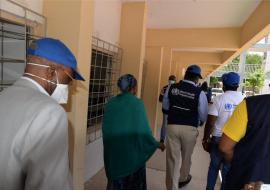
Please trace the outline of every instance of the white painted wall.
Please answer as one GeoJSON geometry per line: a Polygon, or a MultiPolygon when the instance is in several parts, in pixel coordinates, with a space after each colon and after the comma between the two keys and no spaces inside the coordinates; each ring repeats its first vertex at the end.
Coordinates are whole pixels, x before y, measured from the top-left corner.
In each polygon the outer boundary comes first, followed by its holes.
{"type": "Polygon", "coordinates": [[[114,44],[118,45],[119,43],[120,28],[121,18],[121,4],[122,4],[121,0],[94,0],[94,19],[93,34],[94,36],[111,43],[114,44]]]}
{"type": "Polygon", "coordinates": [[[103,145],[102,138],[101,138],[91,143],[86,146],[86,157],[85,162],[86,160],[85,167],[85,181],[89,180],[92,177],[99,171],[103,168],[104,164],[103,157],[103,145]]]}
{"type": "MultiPolygon", "coordinates": [[[[107,42],[117,45],[119,44],[120,29],[121,17],[121,10],[122,4],[121,0],[94,0],[94,18],[93,35],[107,42]]],[[[103,154],[103,148],[102,137],[94,142],[87,145],[86,147],[85,180],[88,180],[104,167],[103,154]]]]}

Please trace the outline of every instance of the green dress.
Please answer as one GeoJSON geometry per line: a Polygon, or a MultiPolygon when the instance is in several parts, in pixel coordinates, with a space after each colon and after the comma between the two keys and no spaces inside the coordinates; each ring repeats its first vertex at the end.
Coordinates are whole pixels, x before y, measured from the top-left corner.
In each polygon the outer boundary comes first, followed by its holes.
{"type": "Polygon", "coordinates": [[[150,158],[158,147],[160,143],[155,140],[152,134],[147,118],[143,102],[135,96],[129,93],[123,93],[113,98],[106,104],[102,129],[103,134],[104,154],[104,160],[106,173],[108,180],[116,180],[132,174],[141,168],[145,166],[146,161],[150,158]]]}

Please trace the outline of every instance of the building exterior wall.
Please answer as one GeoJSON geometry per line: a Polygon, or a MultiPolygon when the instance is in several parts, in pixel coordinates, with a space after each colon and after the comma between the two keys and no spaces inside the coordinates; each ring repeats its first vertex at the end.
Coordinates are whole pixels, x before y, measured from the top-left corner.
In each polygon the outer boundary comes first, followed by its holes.
{"type": "Polygon", "coordinates": [[[158,112],[161,110],[158,110],[158,98],[160,87],[161,75],[163,56],[163,47],[147,47],[146,50],[146,57],[147,65],[146,78],[145,78],[143,99],[147,113],[148,118],[150,126],[151,127],[154,134],[156,134],[157,124],[159,123],[157,120],[158,112]]]}
{"type": "Polygon", "coordinates": [[[145,52],[146,23],[147,11],[146,2],[124,2],[122,5],[121,23],[120,36],[120,47],[123,48],[123,57],[122,62],[121,73],[124,74],[128,73],[132,74],[136,77],[138,84],[138,91],[137,96],[139,97],[141,96],[142,80],[143,67],[145,52]]]}

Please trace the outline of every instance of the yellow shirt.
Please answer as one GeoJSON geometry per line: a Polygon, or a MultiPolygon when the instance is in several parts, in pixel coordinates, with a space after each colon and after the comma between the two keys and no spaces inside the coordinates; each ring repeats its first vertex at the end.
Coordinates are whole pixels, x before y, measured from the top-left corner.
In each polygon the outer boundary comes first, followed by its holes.
{"type": "Polygon", "coordinates": [[[234,141],[237,142],[239,142],[245,135],[247,127],[248,119],[247,109],[246,105],[246,101],[244,99],[244,101],[240,103],[229,120],[228,120],[223,129],[223,133],[225,134],[234,141]]]}

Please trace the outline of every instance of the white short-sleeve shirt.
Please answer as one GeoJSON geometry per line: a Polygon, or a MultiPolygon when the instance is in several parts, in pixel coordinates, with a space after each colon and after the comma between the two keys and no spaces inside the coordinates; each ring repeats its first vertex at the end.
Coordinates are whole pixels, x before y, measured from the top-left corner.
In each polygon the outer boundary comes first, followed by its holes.
{"type": "Polygon", "coordinates": [[[213,100],[213,104],[210,105],[209,108],[208,114],[210,115],[217,116],[217,119],[215,123],[214,129],[212,135],[217,137],[221,137],[222,135],[222,129],[227,120],[230,118],[235,108],[241,103],[244,98],[244,97],[240,92],[234,91],[227,91],[223,94],[218,96],[213,100]]]}

